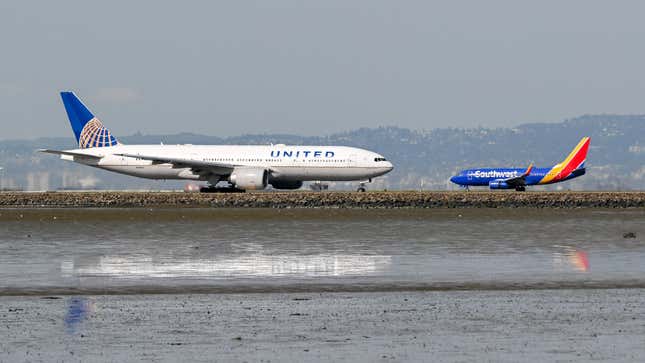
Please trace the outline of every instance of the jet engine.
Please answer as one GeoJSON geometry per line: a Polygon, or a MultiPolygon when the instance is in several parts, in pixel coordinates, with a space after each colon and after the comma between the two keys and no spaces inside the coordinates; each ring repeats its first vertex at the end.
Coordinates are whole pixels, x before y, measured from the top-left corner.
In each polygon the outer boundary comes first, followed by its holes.
{"type": "Polygon", "coordinates": [[[285,189],[292,190],[301,188],[303,186],[303,182],[301,181],[271,181],[270,184],[276,189],[285,189]]]}
{"type": "Polygon", "coordinates": [[[494,181],[490,181],[489,184],[490,189],[511,189],[512,187],[507,184],[504,180],[492,180],[494,181]]]}
{"type": "Polygon", "coordinates": [[[254,167],[235,167],[233,171],[230,175],[229,180],[236,188],[247,190],[260,190],[266,188],[268,181],[268,174],[266,169],[254,167]]]}

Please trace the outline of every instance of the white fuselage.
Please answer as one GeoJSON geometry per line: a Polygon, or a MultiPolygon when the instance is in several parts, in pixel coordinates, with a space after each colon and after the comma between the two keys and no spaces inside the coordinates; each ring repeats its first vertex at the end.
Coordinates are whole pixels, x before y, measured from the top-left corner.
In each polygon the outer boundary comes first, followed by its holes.
{"type": "Polygon", "coordinates": [[[318,180],[329,181],[342,181],[365,180],[382,175],[393,169],[392,164],[377,153],[358,148],[338,146],[289,146],[280,144],[263,146],[241,145],[120,145],[85,149],[67,150],[74,153],[100,156],[100,159],[86,158],[80,156],[62,155],[61,158],[111,171],[138,177],[154,179],[173,179],[206,180],[213,182],[220,180],[228,180],[226,173],[221,173],[218,178],[206,176],[189,167],[177,167],[169,163],[158,163],[148,160],[124,156],[118,154],[137,155],[161,155],[165,157],[241,167],[254,167],[267,169],[270,180],[289,182],[318,180]]]}

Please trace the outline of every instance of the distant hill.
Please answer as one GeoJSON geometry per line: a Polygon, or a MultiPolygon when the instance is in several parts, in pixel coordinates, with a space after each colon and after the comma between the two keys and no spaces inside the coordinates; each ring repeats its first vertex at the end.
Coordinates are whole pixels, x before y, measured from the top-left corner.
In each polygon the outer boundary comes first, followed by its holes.
{"type": "MultiPolygon", "coordinates": [[[[645,115],[586,115],[558,123],[543,123],[525,124],[512,128],[479,129],[447,128],[419,131],[396,127],[361,128],[353,131],[318,137],[260,134],[224,138],[186,133],[171,135],[144,135],[138,134],[119,138],[123,143],[210,144],[267,144],[274,143],[297,144],[344,145],[366,148],[383,154],[395,164],[395,170],[375,182],[371,189],[454,189],[447,180],[455,172],[466,167],[501,166],[525,167],[532,161],[538,166],[549,166],[562,160],[583,136],[591,136],[592,140],[587,163],[587,175],[569,182],[541,188],[546,189],[563,188],[577,190],[645,190],[645,115]]],[[[34,140],[14,140],[0,141],[0,166],[5,167],[0,173],[0,186],[27,189],[89,188],[104,189],[157,189],[180,188],[185,182],[153,181],[124,176],[63,161],[53,156],[36,153],[38,148],[75,148],[72,136],[63,138],[42,138],[34,140]]],[[[351,188],[354,184],[340,183],[334,188],[351,188]]]]}

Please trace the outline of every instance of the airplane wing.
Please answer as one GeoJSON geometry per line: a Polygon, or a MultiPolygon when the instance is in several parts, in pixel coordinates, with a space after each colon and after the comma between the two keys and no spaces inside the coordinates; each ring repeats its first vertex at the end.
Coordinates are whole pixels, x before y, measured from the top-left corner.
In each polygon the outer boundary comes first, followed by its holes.
{"type": "Polygon", "coordinates": [[[525,186],[526,184],[526,177],[530,175],[530,173],[533,168],[533,164],[531,164],[523,174],[519,176],[501,180],[510,186],[513,187],[521,186],[525,186]]]}
{"type": "Polygon", "coordinates": [[[176,158],[148,155],[130,154],[125,153],[121,154],[114,154],[120,156],[149,160],[153,162],[153,164],[172,164],[174,168],[190,168],[195,173],[202,175],[208,174],[223,175],[227,175],[231,173],[236,165],[224,163],[207,161],[196,160],[181,158],[176,158]]]}
{"type": "Polygon", "coordinates": [[[38,151],[40,152],[53,154],[58,155],[64,155],[71,156],[82,157],[90,159],[98,160],[102,158],[102,156],[93,155],[82,153],[76,152],[64,151],[48,149],[39,149],[38,151]]]}

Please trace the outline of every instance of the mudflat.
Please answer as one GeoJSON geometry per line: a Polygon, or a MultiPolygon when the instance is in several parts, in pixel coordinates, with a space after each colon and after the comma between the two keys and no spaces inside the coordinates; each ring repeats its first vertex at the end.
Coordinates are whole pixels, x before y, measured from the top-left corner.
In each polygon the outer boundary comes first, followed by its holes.
{"type": "Polygon", "coordinates": [[[645,289],[578,289],[572,290],[483,291],[369,293],[303,293],[91,296],[0,297],[1,335],[0,361],[130,361],[134,360],[171,361],[348,361],[356,362],[423,361],[644,361],[645,323],[645,289]]]}

